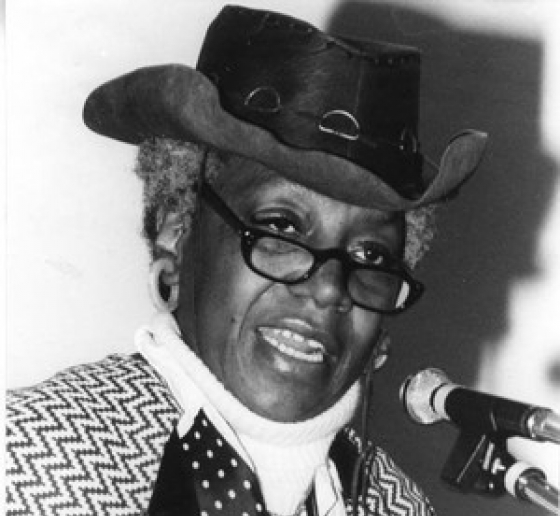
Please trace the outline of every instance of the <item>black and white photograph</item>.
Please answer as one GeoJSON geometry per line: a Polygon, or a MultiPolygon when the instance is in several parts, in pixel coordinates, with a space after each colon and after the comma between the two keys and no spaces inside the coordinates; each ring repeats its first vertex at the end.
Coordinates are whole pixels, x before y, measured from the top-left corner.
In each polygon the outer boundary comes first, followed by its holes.
{"type": "Polygon", "coordinates": [[[559,516],[560,445],[560,5],[551,0],[189,0],[4,0],[3,128],[5,175],[3,187],[3,283],[2,432],[1,513],[15,516],[559,516]]]}

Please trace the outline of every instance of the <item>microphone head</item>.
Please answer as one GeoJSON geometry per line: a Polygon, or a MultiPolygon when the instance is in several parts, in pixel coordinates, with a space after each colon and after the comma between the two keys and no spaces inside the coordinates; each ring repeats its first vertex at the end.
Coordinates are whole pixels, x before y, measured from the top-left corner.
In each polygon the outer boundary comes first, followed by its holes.
{"type": "Polygon", "coordinates": [[[450,383],[449,379],[443,371],[435,368],[427,368],[407,377],[401,386],[400,391],[400,398],[405,410],[412,420],[418,423],[425,424],[431,424],[444,419],[432,408],[432,394],[443,384],[450,383]]]}

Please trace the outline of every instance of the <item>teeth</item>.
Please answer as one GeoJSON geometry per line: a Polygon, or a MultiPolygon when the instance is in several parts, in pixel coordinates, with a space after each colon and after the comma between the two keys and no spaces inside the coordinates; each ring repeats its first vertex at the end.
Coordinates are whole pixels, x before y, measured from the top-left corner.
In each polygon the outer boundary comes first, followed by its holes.
{"type": "Polygon", "coordinates": [[[306,339],[301,335],[290,330],[274,328],[263,328],[262,335],[266,341],[283,354],[293,357],[300,360],[315,363],[319,363],[323,361],[325,352],[324,346],[318,341],[311,339],[306,339]],[[281,340],[288,339],[298,343],[305,343],[310,349],[316,351],[308,352],[304,352],[287,345],[281,340]]]}
{"type": "Polygon", "coordinates": [[[314,349],[323,350],[324,348],[322,344],[318,341],[310,339],[307,342],[310,347],[314,349]]]}
{"type": "Polygon", "coordinates": [[[297,333],[295,333],[289,330],[282,330],[282,335],[287,338],[292,339],[297,342],[302,343],[300,342],[304,342],[304,337],[297,333]]]}
{"type": "Polygon", "coordinates": [[[270,336],[264,336],[265,340],[282,353],[295,358],[305,361],[309,362],[318,363],[323,361],[323,354],[318,352],[313,353],[309,354],[300,351],[289,347],[270,336]]]}

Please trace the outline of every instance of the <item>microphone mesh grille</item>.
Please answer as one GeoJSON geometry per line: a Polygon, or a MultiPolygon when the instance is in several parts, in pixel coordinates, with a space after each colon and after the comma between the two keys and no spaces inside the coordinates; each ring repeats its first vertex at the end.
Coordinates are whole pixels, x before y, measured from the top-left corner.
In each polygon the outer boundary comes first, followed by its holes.
{"type": "Polygon", "coordinates": [[[433,424],[443,418],[433,410],[431,403],[431,395],[439,386],[445,383],[449,383],[449,380],[443,371],[435,368],[427,368],[407,378],[401,388],[400,397],[406,411],[413,420],[422,424],[433,424]]]}

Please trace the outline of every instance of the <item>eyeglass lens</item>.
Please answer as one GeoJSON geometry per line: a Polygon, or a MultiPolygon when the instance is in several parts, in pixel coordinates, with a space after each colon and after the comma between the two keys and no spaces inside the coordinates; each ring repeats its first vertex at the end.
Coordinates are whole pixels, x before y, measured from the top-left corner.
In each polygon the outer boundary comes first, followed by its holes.
{"type": "MultiPolygon", "coordinates": [[[[261,236],[253,241],[248,257],[253,268],[257,271],[273,279],[292,283],[297,282],[306,276],[315,263],[315,259],[311,252],[295,243],[276,238],[272,236],[261,236]]],[[[348,291],[354,301],[369,308],[380,310],[391,310],[400,308],[408,296],[410,288],[399,275],[379,270],[355,268],[351,270],[348,279],[348,291]]]]}

